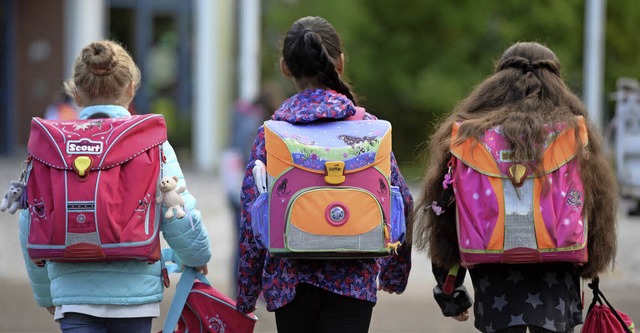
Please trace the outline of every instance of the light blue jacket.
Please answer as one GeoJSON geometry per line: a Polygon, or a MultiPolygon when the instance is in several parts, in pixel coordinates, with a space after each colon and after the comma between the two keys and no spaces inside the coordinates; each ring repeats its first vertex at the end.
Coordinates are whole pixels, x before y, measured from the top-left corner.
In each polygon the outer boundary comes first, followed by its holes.
{"type": "MultiPolygon", "coordinates": [[[[20,216],[20,237],[24,259],[36,302],[43,307],[71,304],[129,305],[157,302],[161,301],[164,288],[161,274],[162,266],[160,261],[153,264],[139,261],[129,261],[86,263],[63,263],[47,262],[44,268],[38,267],[29,259],[26,247],[30,218],[27,210],[22,210],[20,216]]],[[[196,208],[196,199],[187,191],[182,193],[186,208],[192,219],[192,223],[184,219],[162,219],[161,230],[164,238],[184,265],[196,267],[206,264],[211,258],[210,242],[207,231],[201,220],[201,214],[196,208]]],[[[166,161],[164,174],[179,176],[179,186],[186,186],[185,180],[174,150],[166,141],[163,146],[166,161]]],[[[123,107],[111,105],[101,105],[84,108],[79,115],[82,120],[97,112],[103,112],[114,118],[127,116],[131,114],[123,107]]],[[[167,208],[163,208],[163,216],[167,208]]]]}

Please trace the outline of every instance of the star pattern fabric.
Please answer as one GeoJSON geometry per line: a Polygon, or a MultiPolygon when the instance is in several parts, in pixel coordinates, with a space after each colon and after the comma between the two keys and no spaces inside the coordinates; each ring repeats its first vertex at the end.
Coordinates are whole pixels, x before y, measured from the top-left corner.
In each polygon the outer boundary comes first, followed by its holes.
{"type": "Polygon", "coordinates": [[[469,270],[474,288],[474,302],[475,327],[482,332],[491,333],[518,326],[532,326],[552,332],[565,332],[582,323],[582,304],[580,294],[579,276],[576,269],[572,264],[564,263],[551,264],[505,265],[479,265],[469,270]]]}
{"type": "Polygon", "coordinates": [[[540,300],[539,293],[533,294],[527,293],[528,295],[528,297],[526,301],[528,303],[535,309],[538,305],[542,305],[543,304],[540,300]]]}

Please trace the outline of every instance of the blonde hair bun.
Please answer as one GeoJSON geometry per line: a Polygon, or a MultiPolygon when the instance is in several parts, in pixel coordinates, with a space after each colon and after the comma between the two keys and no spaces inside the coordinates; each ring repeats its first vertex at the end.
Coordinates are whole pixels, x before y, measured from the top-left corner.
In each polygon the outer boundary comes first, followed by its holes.
{"type": "Polygon", "coordinates": [[[82,60],[85,65],[86,65],[89,72],[95,75],[101,76],[113,74],[117,67],[119,62],[116,56],[116,54],[112,47],[109,43],[98,42],[94,42],[83,49],[82,60]]]}
{"type": "Polygon", "coordinates": [[[130,103],[133,97],[128,88],[133,82],[134,94],[140,84],[141,72],[129,54],[119,43],[107,40],[91,42],[84,47],[76,59],[72,76],[64,85],[68,94],[73,96],[79,106],[93,105],[97,103],[103,103],[119,105],[127,107],[130,103]]]}

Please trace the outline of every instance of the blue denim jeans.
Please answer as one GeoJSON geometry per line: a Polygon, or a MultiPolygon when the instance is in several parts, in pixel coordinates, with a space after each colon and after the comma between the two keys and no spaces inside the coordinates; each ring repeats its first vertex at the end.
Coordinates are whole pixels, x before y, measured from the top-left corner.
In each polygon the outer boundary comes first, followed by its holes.
{"type": "Polygon", "coordinates": [[[101,318],[78,313],[65,313],[64,317],[59,320],[60,328],[63,333],[150,333],[152,325],[152,317],[140,318],[101,318]]]}

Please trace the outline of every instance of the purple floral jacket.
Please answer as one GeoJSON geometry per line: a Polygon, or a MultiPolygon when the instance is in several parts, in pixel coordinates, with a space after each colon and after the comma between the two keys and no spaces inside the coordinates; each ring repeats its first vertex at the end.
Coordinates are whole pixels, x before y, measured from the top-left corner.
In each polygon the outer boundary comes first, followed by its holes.
{"type": "MultiPolygon", "coordinates": [[[[258,132],[246,170],[242,186],[241,200],[242,208],[242,223],[240,228],[237,305],[239,311],[246,313],[253,310],[262,291],[269,312],[284,306],[294,299],[297,283],[307,283],[341,295],[368,301],[376,302],[377,281],[379,277],[380,286],[397,293],[402,293],[406,287],[411,267],[411,245],[405,242],[398,250],[397,254],[385,258],[371,259],[311,260],[274,258],[268,255],[268,251],[256,242],[251,226],[251,216],[248,209],[258,195],[251,170],[258,159],[266,163],[264,132],[262,126],[258,132]]],[[[333,119],[338,120],[354,115],[356,111],[352,102],[344,95],[328,90],[317,89],[303,91],[286,100],[273,115],[272,119],[286,121],[292,123],[309,123],[320,119],[329,120],[333,119]]],[[[392,153],[391,158],[391,183],[400,187],[404,200],[405,217],[409,217],[413,209],[413,200],[392,153]]],[[[377,119],[373,115],[365,113],[365,119],[377,119]]]]}

